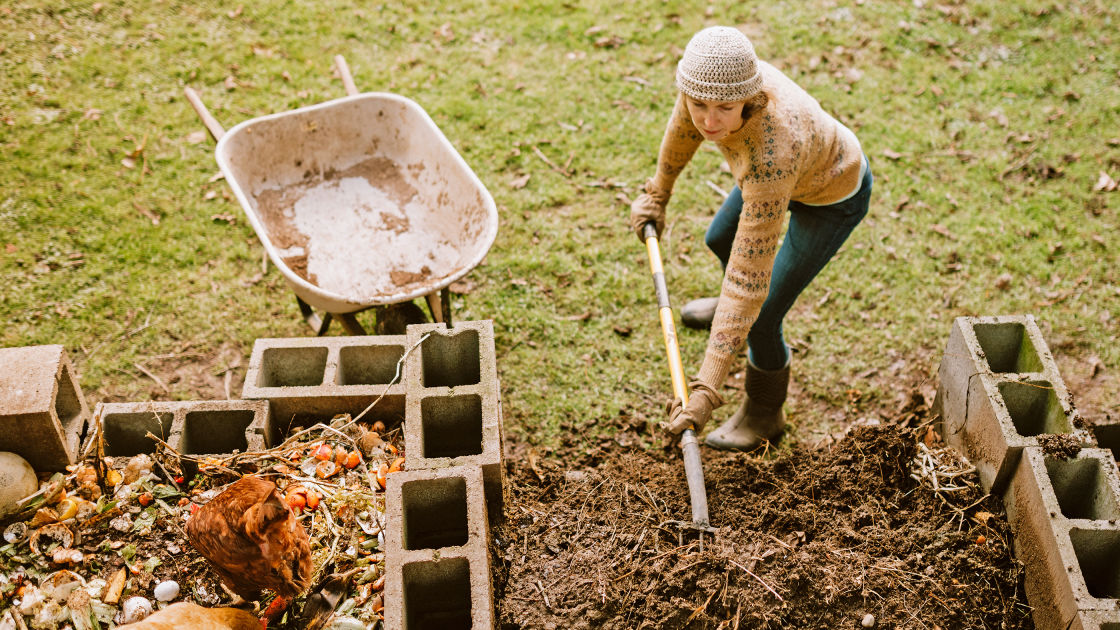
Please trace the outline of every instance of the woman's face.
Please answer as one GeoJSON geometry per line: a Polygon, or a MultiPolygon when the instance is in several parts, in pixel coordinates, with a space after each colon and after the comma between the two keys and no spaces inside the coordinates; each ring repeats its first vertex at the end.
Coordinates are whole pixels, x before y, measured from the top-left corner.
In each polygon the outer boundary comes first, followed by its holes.
{"type": "Polygon", "coordinates": [[[745,101],[728,102],[724,101],[700,101],[686,96],[686,104],[693,123],[707,140],[719,140],[736,131],[744,124],[742,116],[745,101]]]}

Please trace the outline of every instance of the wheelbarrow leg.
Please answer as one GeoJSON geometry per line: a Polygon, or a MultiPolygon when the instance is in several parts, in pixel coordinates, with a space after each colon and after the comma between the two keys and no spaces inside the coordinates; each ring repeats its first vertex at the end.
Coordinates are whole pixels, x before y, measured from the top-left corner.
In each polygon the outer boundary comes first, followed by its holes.
{"type": "Polygon", "coordinates": [[[451,326],[450,299],[449,289],[445,287],[439,291],[427,295],[426,298],[429,309],[435,322],[443,323],[447,326],[451,326]]]}
{"type": "Polygon", "coordinates": [[[317,314],[311,306],[297,296],[296,298],[301,314],[305,320],[315,332],[317,336],[322,336],[327,332],[332,320],[332,313],[326,313],[321,317],[317,314]]]}
{"type": "Polygon", "coordinates": [[[363,336],[367,334],[363,326],[358,321],[353,313],[337,314],[336,316],[346,331],[351,335],[363,336]]]}

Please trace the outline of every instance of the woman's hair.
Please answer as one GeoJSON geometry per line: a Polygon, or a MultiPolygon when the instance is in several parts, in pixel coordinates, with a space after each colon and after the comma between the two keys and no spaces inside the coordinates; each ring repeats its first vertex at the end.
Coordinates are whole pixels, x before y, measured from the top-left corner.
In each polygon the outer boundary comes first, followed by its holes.
{"type": "Polygon", "coordinates": [[[766,107],[769,101],[769,98],[765,90],[759,90],[758,92],[746,100],[742,112],[742,118],[746,120],[766,107]]]}

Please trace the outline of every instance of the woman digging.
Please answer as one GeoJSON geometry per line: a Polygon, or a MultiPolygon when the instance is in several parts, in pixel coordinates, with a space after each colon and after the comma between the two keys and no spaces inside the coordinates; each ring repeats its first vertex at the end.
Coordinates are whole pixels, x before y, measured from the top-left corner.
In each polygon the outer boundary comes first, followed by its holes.
{"type": "Polygon", "coordinates": [[[706,352],[686,406],[677,398],[670,405],[667,429],[675,435],[692,425],[699,434],[723,400],[719,392],[744,341],[748,344],[744,401],[738,411],[704,439],[710,447],[751,451],[766,441],[778,440],[784,429],[784,406],[790,374],[790,351],[783,338],[782,322],[797,298],[834,255],[867,212],[873,177],[856,135],[822,109],[817,101],[780,71],[757,57],[749,39],[733,27],[712,27],[699,31],[688,44],[675,72],[679,94],[660,147],[656,175],[644,183],[644,192],[633,202],[630,223],[641,239],[643,225],[653,221],[659,236],[665,224],[665,212],[675,180],[704,140],[714,141],[726,159],[737,184],[717,212],[704,238],[723,266],[724,274],[719,297],[695,299],[680,311],[684,325],[711,330],[706,352]],[[781,234],[787,208],[790,222],[784,241],[781,234]]]}

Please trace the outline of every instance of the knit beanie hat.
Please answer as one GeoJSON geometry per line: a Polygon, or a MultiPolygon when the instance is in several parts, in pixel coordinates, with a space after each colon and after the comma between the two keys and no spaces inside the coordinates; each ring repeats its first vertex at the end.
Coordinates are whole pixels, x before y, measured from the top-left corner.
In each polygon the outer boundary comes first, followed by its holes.
{"type": "Polygon", "coordinates": [[[723,26],[716,26],[704,29],[695,34],[688,44],[677,67],[676,82],[678,89],[687,96],[702,101],[740,101],[748,99],[759,91],[762,81],[758,71],[757,56],[749,39],[737,29],[723,26]]]}

